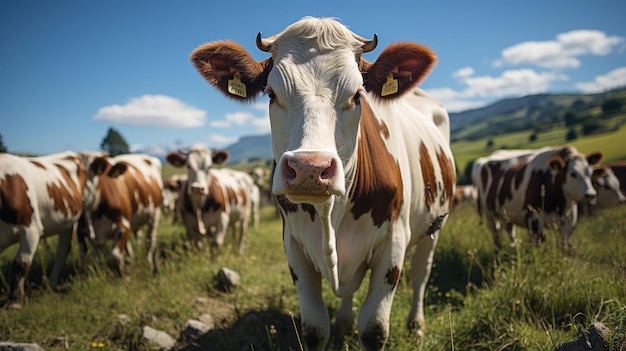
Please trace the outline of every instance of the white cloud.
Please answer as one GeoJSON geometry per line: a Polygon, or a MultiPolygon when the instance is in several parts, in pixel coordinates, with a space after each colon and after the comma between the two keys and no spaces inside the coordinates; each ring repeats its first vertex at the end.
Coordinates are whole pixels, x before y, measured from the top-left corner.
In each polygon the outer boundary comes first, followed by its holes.
{"type": "Polygon", "coordinates": [[[455,78],[465,78],[470,76],[474,74],[474,69],[471,67],[464,67],[454,72],[452,76],[455,78]]]}
{"type": "Polygon", "coordinates": [[[554,72],[537,72],[530,69],[506,70],[499,76],[476,76],[459,74],[455,74],[459,79],[460,83],[464,85],[465,89],[457,90],[450,88],[429,89],[428,93],[443,103],[446,108],[451,112],[458,112],[481,107],[487,104],[493,98],[508,96],[521,96],[546,92],[554,81],[563,80],[567,80],[567,76],[554,72]]]}
{"type": "Polygon", "coordinates": [[[145,95],[132,99],[124,105],[111,105],[100,108],[97,113],[93,118],[95,120],[107,121],[119,123],[139,125],[145,125],[174,128],[184,128],[199,127],[204,125],[206,117],[206,112],[193,106],[188,105],[177,99],[163,95],[145,95]]]}
{"type": "Polygon", "coordinates": [[[479,96],[482,97],[500,97],[508,95],[520,96],[524,95],[541,93],[547,91],[553,81],[562,80],[568,80],[565,75],[553,72],[537,72],[531,69],[506,70],[498,77],[487,76],[469,77],[463,80],[463,83],[469,87],[464,91],[464,95],[471,97],[479,96]]]}
{"type": "Polygon", "coordinates": [[[556,40],[542,41],[529,41],[514,45],[503,50],[501,59],[494,62],[494,66],[499,67],[505,64],[514,65],[533,65],[544,68],[555,69],[578,68],[582,62],[576,57],[586,55],[593,55],[602,56],[611,53],[613,49],[626,41],[623,37],[613,36],[608,36],[603,32],[596,30],[586,30],[582,29],[563,33],[557,35],[556,40]]]}
{"type": "Polygon", "coordinates": [[[599,93],[608,90],[620,87],[626,86],[626,67],[620,67],[610,71],[604,75],[600,75],[595,78],[593,82],[585,82],[576,84],[577,88],[586,93],[599,93]]]}
{"type": "Polygon", "coordinates": [[[240,137],[236,136],[235,137],[216,134],[210,134],[208,138],[211,143],[212,144],[222,146],[227,146],[238,141],[240,137]]]}

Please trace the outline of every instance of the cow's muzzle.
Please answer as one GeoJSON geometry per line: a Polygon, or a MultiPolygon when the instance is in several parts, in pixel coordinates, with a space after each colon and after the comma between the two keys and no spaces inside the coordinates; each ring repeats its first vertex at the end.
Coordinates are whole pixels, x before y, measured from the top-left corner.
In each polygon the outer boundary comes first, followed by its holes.
{"type": "Polygon", "coordinates": [[[278,195],[284,194],[292,203],[299,203],[320,204],[329,200],[332,195],[343,196],[345,192],[344,175],[342,164],[335,153],[324,151],[298,151],[294,152],[288,152],[283,155],[278,163],[274,176],[274,181],[273,192],[278,195]]]}

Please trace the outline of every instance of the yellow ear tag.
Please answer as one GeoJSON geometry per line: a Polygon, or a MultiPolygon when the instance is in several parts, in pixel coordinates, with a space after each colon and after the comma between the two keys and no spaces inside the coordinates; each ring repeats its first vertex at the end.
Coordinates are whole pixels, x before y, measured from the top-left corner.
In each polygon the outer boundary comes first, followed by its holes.
{"type": "Polygon", "coordinates": [[[397,93],[399,89],[398,84],[398,80],[393,78],[393,74],[390,73],[387,78],[387,81],[383,84],[381,92],[381,96],[386,96],[391,95],[397,93]]]}
{"type": "Polygon", "coordinates": [[[242,97],[247,97],[246,85],[245,84],[241,82],[241,77],[239,72],[236,72],[233,78],[228,80],[228,92],[231,94],[236,95],[242,97]]]}

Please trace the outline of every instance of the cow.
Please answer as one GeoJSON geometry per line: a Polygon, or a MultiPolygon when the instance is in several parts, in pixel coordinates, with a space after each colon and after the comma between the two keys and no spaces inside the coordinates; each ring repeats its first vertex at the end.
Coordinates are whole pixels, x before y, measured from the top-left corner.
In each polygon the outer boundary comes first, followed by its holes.
{"type": "Polygon", "coordinates": [[[187,178],[187,174],[176,174],[169,177],[163,181],[163,199],[161,207],[162,213],[164,215],[167,217],[171,217],[172,223],[176,223],[179,219],[180,212],[177,206],[180,190],[187,178]]]}
{"type": "Polygon", "coordinates": [[[195,145],[185,151],[172,152],[166,155],[167,161],[175,167],[187,167],[187,181],[183,183],[178,201],[182,219],[187,231],[188,238],[199,247],[203,247],[203,238],[208,234],[213,236],[211,247],[214,254],[223,246],[227,231],[232,228],[239,253],[243,253],[245,249],[245,242],[251,215],[258,218],[259,199],[259,190],[254,184],[252,179],[247,173],[230,169],[217,169],[213,166],[223,164],[231,155],[225,150],[210,150],[200,145],[195,145]]]}
{"type": "MultiPolygon", "coordinates": [[[[133,257],[132,246],[129,241],[132,232],[138,237],[138,232],[142,227],[147,226],[146,240],[148,241],[147,259],[151,268],[155,271],[154,256],[156,244],[163,184],[161,175],[162,165],[158,158],[142,154],[124,154],[113,157],[103,156],[95,156],[89,162],[89,178],[84,194],[84,216],[79,234],[87,235],[92,245],[94,258],[98,261],[100,250],[108,240],[113,240],[114,244],[109,256],[109,264],[120,274],[124,272],[124,251],[128,251],[129,256],[133,257]]],[[[81,254],[85,254],[84,238],[79,238],[81,244],[81,254]]]]}
{"type": "Polygon", "coordinates": [[[454,205],[457,206],[465,202],[475,202],[477,199],[477,188],[473,185],[457,185],[455,195],[454,205]]]}
{"type": "Polygon", "coordinates": [[[625,196],[626,194],[626,160],[623,160],[619,161],[614,161],[606,164],[613,172],[618,179],[620,183],[620,189],[625,196]]]}
{"type": "Polygon", "coordinates": [[[601,166],[594,167],[591,180],[594,187],[597,193],[597,198],[592,202],[584,201],[579,203],[579,215],[590,215],[596,210],[612,207],[626,202],[626,198],[621,190],[621,182],[611,168],[607,165],[599,165],[601,166]]]}
{"type": "Polygon", "coordinates": [[[590,201],[598,195],[591,182],[592,170],[591,166],[597,164],[603,157],[602,153],[596,152],[586,156],[581,153],[572,145],[543,147],[529,154],[528,150],[510,151],[508,159],[497,154],[493,158],[487,157],[479,158],[474,164],[472,171],[472,180],[478,190],[479,213],[484,214],[489,228],[493,235],[495,250],[499,251],[502,247],[499,233],[500,227],[504,226],[506,232],[511,236],[512,244],[516,244],[515,229],[516,224],[528,229],[532,243],[536,245],[545,240],[543,227],[554,227],[560,230],[560,244],[565,250],[572,249],[571,235],[577,221],[577,209],[579,201],[590,201]]]}
{"type": "Polygon", "coordinates": [[[423,299],[439,234],[453,205],[456,177],[453,155],[450,148],[449,116],[442,105],[417,87],[434,65],[436,58],[433,51],[420,44],[408,42],[395,43],[385,48],[374,62],[368,62],[361,55],[376,48],[377,36],[370,40],[361,38],[335,19],[306,17],[270,38],[257,37],[257,48],[272,55],[257,63],[245,49],[235,42],[218,41],[205,44],[192,51],[191,60],[202,77],[228,97],[247,102],[264,93],[269,97],[269,111],[275,167],[272,190],[277,197],[283,218],[283,242],[289,268],[299,299],[303,342],[309,350],[323,350],[328,343],[331,332],[330,317],[322,298],[321,279],[326,279],[332,292],[341,299],[333,335],[338,337],[353,330],[352,296],[361,284],[367,271],[371,271],[369,289],[358,316],[357,328],[361,346],[368,350],[383,350],[389,335],[391,306],[409,247],[414,247],[409,278],[414,291],[406,327],[419,336],[423,335],[424,322],[423,299]]]}
{"type": "Polygon", "coordinates": [[[22,157],[6,153],[0,154],[0,251],[13,244],[19,242],[19,249],[12,266],[10,281],[10,294],[7,306],[11,308],[22,308],[25,299],[24,284],[40,239],[57,234],[59,238],[54,264],[49,278],[54,287],[58,282],[61,269],[70,250],[71,240],[77,221],[83,212],[83,193],[88,175],[77,152],[66,152],[38,157],[22,157]]]}

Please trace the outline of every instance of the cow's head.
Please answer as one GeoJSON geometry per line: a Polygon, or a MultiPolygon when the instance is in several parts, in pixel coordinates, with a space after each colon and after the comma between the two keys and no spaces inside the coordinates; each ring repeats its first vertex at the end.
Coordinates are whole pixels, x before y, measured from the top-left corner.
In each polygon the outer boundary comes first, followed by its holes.
{"type": "Polygon", "coordinates": [[[202,146],[196,145],[185,151],[181,150],[167,154],[166,158],[169,163],[176,167],[187,167],[188,186],[187,190],[193,199],[200,201],[200,198],[207,196],[209,192],[210,170],[213,166],[221,164],[229,158],[229,153],[226,151],[212,151],[202,146]]]}
{"type": "Polygon", "coordinates": [[[592,183],[597,192],[598,206],[602,206],[607,207],[626,202],[626,198],[620,188],[621,185],[619,180],[609,166],[601,166],[593,169],[592,179],[592,183]]]}
{"type": "Polygon", "coordinates": [[[566,197],[570,200],[578,202],[585,200],[591,201],[596,198],[597,193],[591,182],[592,170],[591,166],[600,162],[603,157],[602,153],[596,152],[586,156],[580,153],[574,147],[564,147],[559,154],[553,156],[548,159],[548,165],[553,172],[560,175],[563,179],[563,190],[566,197]]]}
{"type": "Polygon", "coordinates": [[[253,99],[263,92],[270,98],[270,115],[274,156],[276,163],[272,192],[286,195],[291,202],[317,204],[326,202],[333,196],[346,195],[346,184],[350,184],[350,169],[354,162],[361,114],[374,99],[391,101],[415,87],[428,73],[435,62],[434,53],[426,47],[412,43],[396,43],[383,50],[374,63],[370,63],[361,58],[361,54],[375,49],[377,38],[367,40],[353,33],[343,25],[333,20],[307,17],[291,25],[282,32],[267,39],[257,36],[257,46],[263,51],[272,53],[270,58],[257,62],[238,44],[231,42],[213,42],[197,48],[191,55],[192,62],[203,77],[228,97],[241,100],[253,99]]]}

